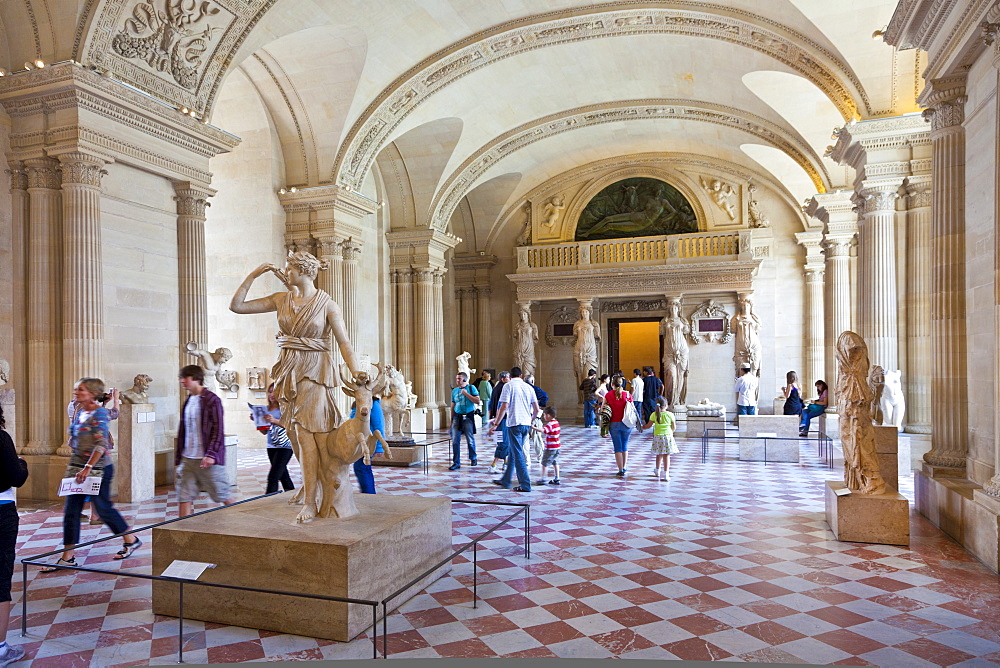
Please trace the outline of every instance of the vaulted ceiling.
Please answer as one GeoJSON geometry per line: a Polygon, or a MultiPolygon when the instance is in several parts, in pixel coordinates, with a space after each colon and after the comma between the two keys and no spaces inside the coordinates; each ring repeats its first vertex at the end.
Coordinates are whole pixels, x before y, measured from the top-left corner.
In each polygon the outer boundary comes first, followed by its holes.
{"type": "Polygon", "coordinates": [[[236,70],[253,84],[280,144],[286,185],[307,186],[334,183],[360,189],[374,167],[406,181],[406,204],[394,207],[394,225],[445,227],[462,202],[476,219],[475,234],[485,240],[501,211],[549,178],[588,162],[630,153],[654,152],[703,155],[761,174],[780,184],[791,202],[843,185],[853,176],[823,156],[833,129],[847,121],[916,111],[920,52],[898,52],[871,35],[889,22],[896,0],[731,0],[725,3],[558,0],[227,0],[94,0],[77,3],[27,0],[23,3],[0,3],[0,63],[9,71],[24,60],[69,58],[97,66],[172,103],[187,105],[210,118],[221,89],[236,70]],[[114,34],[150,35],[159,11],[162,22],[181,12],[201,30],[203,52],[196,52],[197,82],[128,58],[116,44],[114,34]]]}

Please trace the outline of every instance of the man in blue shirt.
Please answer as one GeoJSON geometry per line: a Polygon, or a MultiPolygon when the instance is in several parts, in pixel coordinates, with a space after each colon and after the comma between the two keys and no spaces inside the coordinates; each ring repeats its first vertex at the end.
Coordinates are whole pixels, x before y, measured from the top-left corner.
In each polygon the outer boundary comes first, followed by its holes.
{"type": "Polygon", "coordinates": [[[452,390],[452,419],[451,430],[453,457],[453,463],[448,469],[453,471],[461,468],[460,457],[461,438],[464,434],[467,441],[470,463],[473,467],[478,464],[474,437],[475,431],[475,407],[481,403],[478,390],[474,386],[469,384],[467,373],[459,372],[455,378],[457,386],[452,390]]]}

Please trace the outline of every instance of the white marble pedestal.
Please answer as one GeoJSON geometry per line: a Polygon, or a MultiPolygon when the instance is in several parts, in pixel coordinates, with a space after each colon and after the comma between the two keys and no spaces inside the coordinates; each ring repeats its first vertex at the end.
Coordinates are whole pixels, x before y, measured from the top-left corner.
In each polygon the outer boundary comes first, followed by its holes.
{"type": "Polygon", "coordinates": [[[237,435],[233,434],[224,434],[225,456],[225,469],[228,482],[233,487],[237,487],[237,468],[238,446],[239,440],[237,435]]]}
{"type": "Polygon", "coordinates": [[[846,484],[842,481],[826,481],[825,508],[827,521],[836,538],[841,541],[909,546],[910,540],[909,517],[909,502],[894,489],[890,489],[883,495],[867,495],[854,492],[840,496],[835,491],[846,489],[846,484]]]}
{"type": "Polygon", "coordinates": [[[118,422],[118,438],[115,445],[118,453],[118,459],[115,472],[119,501],[130,503],[142,502],[155,496],[156,463],[155,458],[155,415],[153,403],[136,404],[122,403],[120,410],[120,416],[118,422]]]}
{"type": "Polygon", "coordinates": [[[741,415],[739,422],[739,432],[740,436],[739,455],[740,460],[778,462],[799,462],[798,417],[793,415],[741,415]],[[762,433],[774,436],[766,440],[758,436],[762,433]]]}
{"type": "Polygon", "coordinates": [[[876,451],[881,476],[889,485],[898,491],[899,483],[898,469],[899,471],[898,456],[899,442],[897,429],[892,426],[874,426],[876,451]]]}

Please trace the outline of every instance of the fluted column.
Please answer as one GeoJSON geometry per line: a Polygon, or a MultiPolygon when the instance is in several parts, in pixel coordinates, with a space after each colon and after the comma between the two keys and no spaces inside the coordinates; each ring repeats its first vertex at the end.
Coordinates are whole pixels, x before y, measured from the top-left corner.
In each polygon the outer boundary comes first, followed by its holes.
{"type": "Polygon", "coordinates": [[[445,352],[443,316],[443,281],[445,273],[445,269],[435,269],[433,277],[433,328],[435,348],[436,400],[436,405],[441,408],[449,404],[445,400],[450,377],[445,352]]]}
{"type": "Polygon", "coordinates": [[[178,285],[179,311],[178,331],[179,337],[179,354],[181,366],[189,364],[191,358],[185,353],[186,342],[195,341],[206,346],[208,340],[207,307],[207,263],[205,249],[205,232],[204,228],[206,207],[211,206],[207,201],[216,191],[187,182],[175,184],[175,200],[177,204],[178,285]]]}
{"type": "MultiPolygon", "coordinates": [[[[994,475],[983,487],[983,492],[993,497],[1000,497],[1000,434],[1000,393],[994,389],[993,396],[994,405],[993,420],[994,475]]],[[[994,209],[993,258],[994,316],[994,337],[1000,335],[1000,249],[998,243],[1000,232],[1000,210],[994,209]]],[[[988,23],[983,26],[985,43],[992,48],[992,64],[997,71],[996,80],[1000,86],[1000,42],[997,38],[1000,34],[1000,23],[988,23]]],[[[994,179],[993,198],[996,203],[1000,181],[1000,142],[994,148],[994,179]]],[[[997,373],[1000,369],[1000,356],[994,354],[994,379],[998,378],[997,373]]],[[[1000,116],[995,116],[994,132],[1000,132],[1000,116]]],[[[995,103],[995,114],[1000,111],[1000,98],[995,103]]]]}
{"type": "Polygon", "coordinates": [[[806,309],[805,336],[806,340],[804,373],[801,381],[802,387],[811,388],[816,380],[823,379],[825,350],[824,329],[824,284],[825,268],[820,267],[807,267],[805,272],[806,282],[806,309]]]}
{"type": "Polygon", "coordinates": [[[480,368],[488,368],[492,365],[489,342],[490,336],[490,298],[492,292],[490,286],[478,286],[476,294],[477,317],[476,321],[478,333],[477,338],[478,347],[476,353],[480,368]]]}
{"type": "Polygon", "coordinates": [[[895,204],[899,183],[882,184],[879,188],[867,188],[860,193],[864,201],[858,241],[859,286],[858,295],[864,295],[861,305],[860,322],[861,333],[868,345],[871,363],[887,370],[898,370],[897,282],[896,272],[895,204]]]}
{"type": "Polygon", "coordinates": [[[931,414],[931,377],[929,361],[932,353],[931,342],[931,284],[932,280],[931,237],[931,193],[929,184],[912,184],[907,185],[906,281],[907,360],[904,384],[907,389],[906,402],[907,432],[930,434],[931,414]]]}
{"type": "Polygon", "coordinates": [[[932,201],[931,224],[932,257],[931,310],[932,344],[931,364],[932,368],[931,395],[939,399],[931,404],[932,449],[923,456],[928,464],[945,467],[965,468],[967,452],[967,397],[965,286],[964,164],[965,158],[964,105],[964,89],[953,89],[931,96],[929,108],[923,113],[932,122],[932,201]]]}
{"type": "Polygon", "coordinates": [[[393,270],[393,277],[395,293],[394,298],[396,309],[395,334],[396,366],[403,371],[405,378],[410,379],[414,378],[413,348],[415,328],[413,313],[413,271],[409,268],[393,270]]]}
{"type": "Polygon", "coordinates": [[[435,355],[436,350],[435,335],[435,308],[434,287],[435,270],[428,268],[413,270],[414,288],[414,318],[415,322],[414,335],[414,391],[418,396],[419,406],[431,409],[437,408],[436,390],[435,355]]]}
{"type": "Polygon", "coordinates": [[[343,263],[342,270],[342,299],[340,305],[344,315],[348,333],[352,346],[359,350],[359,319],[357,301],[357,283],[358,265],[362,244],[349,237],[341,243],[343,263]]]}
{"type": "Polygon", "coordinates": [[[840,333],[851,329],[850,253],[852,242],[851,238],[828,238],[824,240],[826,292],[826,305],[827,311],[825,340],[827,347],[825,356],[826,368],[826,381],[832,392],[837,374],[837,363],[833,348],[840,333]]]}
{"type": "Polygon", "coordinates": [[[62,388],[61,327],[61,304],[59,294],[61,283],[61,256],[59,247],[61,234],[60,178],[57,161],[50,159],[25,160],[28,182],[27,287],[27,392],[23,394],[28,404],[27,440],[22,453],[30,455],[52,455],[61,442],[65,420],[64,409],[68,388],[62,388]]]}
{"type": "MultiPolygon", "coordinates": [[[[26,243],[27,225],[29,216],[28,173],[22,161],[11,161],[6,172],[10,176],[12,242],[13,312],[26,315],[27,267],[26,243]]],[[[14,388],[24,389],[27,376],[26,327],[26,316],[13,318],[12,326],[14,341],[11,375],[10,379],[14,388]]],[[[17,423],[25,424],[23,401],[15,401],[16,416],[8,416],[8,425],[13,417],[17,423]]],[[[18,452],[23,451],[24,439],[12,432],[18,452]]]]}
{"type": "MultiPolygon", "coordinates": [[[[467,351],[474,356],[477,351],[476,338],[478,329],[476,325],[477,312],[475,302],[476,296],[474,288],[467,287],[456,291],[459,300],[461,315],[457,324],[460,334],[459,344],[462,352],[467,351]]],[[[473,357],[473,365],[481,368],[482,362],[477,358],[473,357]]]]}
{"type": "Polygon", "coordinates": [[[63,231],[62,317],[63,359],[63,386],[68,386],[84,375],[100,377],[103,373],[103,350],[104,330],[102,241],[100,208],[101,178],[107,173],[103,168],[105,161],[95,157],[79,153],[61,154],[63,231]]]}

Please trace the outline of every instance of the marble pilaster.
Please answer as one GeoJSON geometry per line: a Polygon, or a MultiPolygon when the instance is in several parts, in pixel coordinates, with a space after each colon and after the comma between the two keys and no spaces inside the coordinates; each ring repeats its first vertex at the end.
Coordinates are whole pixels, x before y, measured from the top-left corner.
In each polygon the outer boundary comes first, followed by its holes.
{"type": "Polygon", "coordinates": [[[446,272],[442,267],[434,271],[432,296],[433,304],[433,338],[435,346],[435,362],[437,406],[442,409],[450,404],[446,399],[449,394],[448,390],[450,386],[451,372],[445,352],[443,298],[443,285],[446,272]]]}
{"type": "Polygon", "coordinates": [[[44,158],[24,161],[27,170],[29,207],[27,231],[27,348],[28,380],[26,393],[28,409],[27,438],[21,453],[29,455],[52,455],[61,442],[66,419],[63,412],[69,388],[62,387],[60,288],[61,258],[60,248],[61,226],[61,207],[60,180],[57,161],[44,158]]]}
{"type": "MultiPolygon", "coordinates": [[[[25,289],[20,289],[16,286],[27,286],[27,224],[29,217],[28,173],[22,161],[10,161],[7,173],[10,178],[12,242],[12,277],[14,288],[12,298],[14,313],[27,314],[25,289]]],[[[12,318],[13,345],[10,381],[11,387],[23,387],[26,378],[27,356],[25,343],[26,337],[26,317],[12,318]]],[[[8,427],[16,447],[21,447],[23,442],[10,430],[10,425],[19,422],[23,423],[25,412],[19,401],[5,410],[8,427]]],[[[9,392],[12,397],[15,390],[10,388],[9,392]]]]}
{"type": "Polygon", "coordinates": [[[392,271],[396,313],[395,326],[395,360],[397,368],[402,370],[405,378],[413,379],[415,371],[413,361],[414,303],[414,296],[413,292],[414,278],[413,269],[403,268],[392,271]]]}
{"type": "Polygon", "coordinates": [[[492,290],[488,285],[481,285],[476,287],[477,326],[478,334],[477,338],[478,346],[476,353],[476,358],[481,368],[490,368],[493,363],[490,354],[490,301],[492,290]]]}
{"type": "Polygon", "coordinates": [[[931,236],[933,273],[931,286],[932,366],[931,396],[949,397],[949,401],[934,401],[931,406],[932,448],[924,456],[925,461],[933,466],[960,468],[966,467],[967,443],[967,411],[955,409],[966,405],[967,396],[965,280],[964,172],[965,154],[964,106],[966,99],[963,86],[953,86],[933,93],[928,99],[929,107],[924,114],[932,123],[931,139],[933,147],[932,168],[931,236]]]}
{"type": "Polygon", "coordinates": [[[802,388],[811,388],[816,380],[823,379],[825,355],[824,303],[824,287],[825,269],[821,246],[822,240],[822,232],[805,232],[796,234],[796,239],[806,248],[806,260],[804,271],[806,280],[804,344],[805,362],[800,384],[802,388]]]}
{"type": "Polygon", "coordinates": [[[434,270],[430,268],[413,270],[414,288],[414,365],[413,386],[419,402],[417,406],[432,409],[437,407],[435,387],[436,381],[436,366],[435,358],[436,346],[434,338],[434,270]]]}
{"type": "Polygon", "coordinates": [[[931,193],[929,180],[911,181],[907,184],[906,245],[906,279],[905,304],[907,336],[906,340],[907,360],[905,367],[904,385],[907,389],[906,400],[906,412],[907,432],[929,434],[931,421],[931,377],[929,361],[931,357],[931,193]]]}
{"type": "Polygon", "coordinates": [[[362,244],[350,237],[341,243],[343,262],[341,272],[343,286],[341,296],[342,301],[338,302],[341,307],[347,327],[349,337],[352,344],[360,352],[364,352],[359,340],[359,317],[357,301],[357,285],[358,265],[362,244]]]}
{"type": "Polygon", "coordinates": [[[890,182],[862,190],[860,194],[864,201],[858,241],[859,271],[859,296],[863,295],[860,326],[861,332],[868,345],[871,363],[887,370],[899,369],[898,349],[895,208],[895,204],[901,182],[890,182]]]}
{"type": "Polygon", "coordinates": [[[174,185],[177,205],[178,286],[179,328],[178,334],[180,366],[191,363],[184,347],[188,341],[196,341],[204,345],[208,338],[207,293],[207,262],[205,248],[205,232],[206,208],[211,205],[207,201],[216,191],[188,182],[181,182],[174,185]]]}
{"type": "Polygon", "coordinates": [[[478,330],[477,326],[476,291],[472,286],[456,289],[456,294],[460,307],[460,318],[457,324],[459,335],[459,346],[462,351],[467,351],[474,355],[472,359],[474,368],[480,368],[483,362],[475,356],[478,350],[477,343],[478,330]]]}
{"type": "Polygon", "coordinates": [[[831,402],[835,400],[833,389],[837,373],[837,366],[834,345],[840,333],[852,329],[852,298],[850,256],[857,228],[857,218],[854,212],[850,192],[837,192],[817,195],[813,198],[823,210],[827,219],[821,244],[825,260],[824,289],[825,324],[824,379],[830,387],[831,402]]]}

